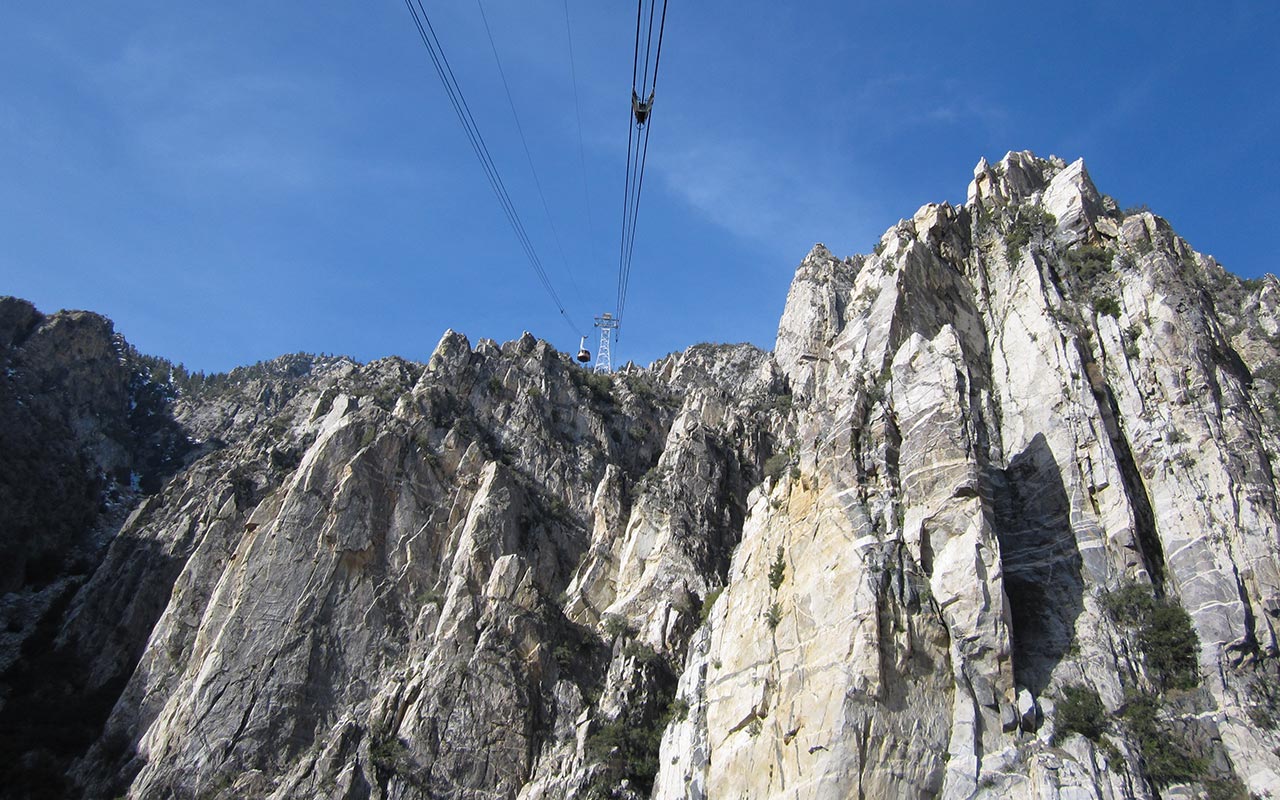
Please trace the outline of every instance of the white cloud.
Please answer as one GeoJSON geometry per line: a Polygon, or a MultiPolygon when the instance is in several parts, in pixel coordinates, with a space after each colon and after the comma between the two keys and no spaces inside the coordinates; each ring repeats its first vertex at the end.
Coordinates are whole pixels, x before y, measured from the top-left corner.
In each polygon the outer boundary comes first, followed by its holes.
{"type": "Polygon", "coordinates": [[[854,92],[853,103],[856,107],[875,110],[858,121],[860,125],[874,125],[876,133],[882,137],[892,137],[912,128],[931,127],[976,126],[990,130],[997,130],[1009,124],[1009,113],[1001,103],[983,97],[980,91],[954,78],[936,76],[923,73],[898,73],[867,79],[854,92]]]}
{"type": "Polygon", "coordinates": [[[865,212],[870,204],[842,179],[848,169],[834,170],[830,161],[819,158],[805,161],[789,153],[780,153],[748,138],[714,139],[701,137],[692,141],[663,141],[664,153],[660,159],[650,159],[668,188],[712,222],[739,237],[792,258],[820,239],[838,251],[857,247],[872,237],[865,212]]]}
{"type": "Polygon", "coordinates": [[[162,172],[167,182],[204,192],[218,187],[271,192],[300,192],[339,180],[386,179],[409,171],[369,153],[352,152],[340,142],[343,134],[358,124],[359,109],[343,88],[315,77],[257,66],[253,72],[238,68],[206,44],[137,34],[116,57],[105,63],[86,67],[89,82],[114,111],[123,141],[148,168],[162,172]]]}

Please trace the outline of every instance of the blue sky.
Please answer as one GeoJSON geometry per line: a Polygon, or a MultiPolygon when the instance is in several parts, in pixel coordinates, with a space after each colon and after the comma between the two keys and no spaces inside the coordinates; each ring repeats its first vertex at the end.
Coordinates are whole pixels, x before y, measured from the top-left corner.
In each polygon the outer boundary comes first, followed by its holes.
{"type": "MultiPolygon", "coordinates": [[[[578,344],[526,263],[449,106],[403,2],[119,2],[107,4],[8,3],[0,13],[0,293],[27,297],[44,310],[86,308],[107,314],[137,347],[210,372],[298,350],[425,359],[446,327],[503,341],[529,330],[568,351],[578,344]]],[[[770,348],[793,269],[815,241],[842,255],[868,251],[882,231],[926,202],[962,202],[975,162],[1017,149],[1086,160],[1098,186],[1125,206],[1146,203],[1195,245],[1245,277],[1278,270],[1271,243],[1280,196],[1278,2],[891,3],[671,0],[627,312],[614,360],[648,361],[700,341],[749,341],[770,348]]],[[[574,31],[586,177],[581,166],[562,0],[483,0],[564,253],[563,260],[537,195],[474,1],[424,2],[536,248],[579,329],[611,306],[615,297],[635,5],[608,0],[567,0],[574,31]]]]}

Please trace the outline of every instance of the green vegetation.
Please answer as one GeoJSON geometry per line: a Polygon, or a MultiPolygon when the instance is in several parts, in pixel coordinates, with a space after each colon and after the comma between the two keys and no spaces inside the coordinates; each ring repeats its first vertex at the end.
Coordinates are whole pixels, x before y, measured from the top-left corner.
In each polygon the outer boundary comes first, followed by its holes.
{"type": "Polygon", "coordinates": [[[1142,327],[1137,324],[1132,324],[1122,332],[1122,336],[1125,356],[1131,359],[1137,359],[1140,355],[1140,350],[1138,342],[1142,334],[1142,327]]]}
{"type": "Polygon", "coordinates": [[[196,800],[219,800],[225,797],[233,797],[232,790],[235,785],[237,776],[235,772],[231,772],[209,777],[196,795],[196,800]]]}
{"type": "Polygon", "coordinates": [[[578,649],[567,643],[561,642],[556,645],[553,650],[552,657],[561,673],[571,672],[575,664],[580,659],[578,649]]]}
{"type": "Polygon", "coordinates": [[[366,392],[358,392],[357,397],[368,397],[377,406],[385,410],[389,411],[393,410],[402,393],[394,387],[383,385],[370,390],[366,392]]]}
{"type": "Polygon", "coordinates": [[[1032,230],[1029,225],[1021,225],[1015,224],[1005,238],[1005,256],[1010,262],[1017,261],[1023,253],[1023,249],[1032,239],[1032,230]]]}
{"type": "Polygon", "coordinates": [[[374,764],[381,766],[393,764],[404,755],[407,749],[405,745],[396,737],[388,737],[374,740],[370,747],[370,757],[374,764]]]}
{"type": "Polygon", "coordinates": [[[636,484],[636,493],[638,494],[654,490],[665,480],[666,474],[666,470],[656,464],[643,474],[636,484]]]}
{"type": "Polygon", "coordinates": [[[1191,689],[1199,684],[1198,659],[1199,641],[1187,612],[1174,601],[1155,598],[1148,587],[1134,582],[1103,596],[1103,606],[1112,619],[1119,624],[1137,631],[1136,642],[1143,655],[1147,673],[1153,684],[1162,691],[1191,689]]]}
{"type": "Polygon", "coordinates": [[[1181,606],[1170,603],[1158,603],[1151,615],[1141,626],[1139,634],[1139,644],[1145,655],[1147,668],[1155,682],[1164,689],[1191,689],[1198,685],[1200,680],[1197,656],[1199,641],[1188,614],[1181,606]]]}
{"type": "Polygon", "coordinates": [[[378,770],[388,773],[404,776],[410,775],[414,772],[413,765],[413,760],[407,747],[399,738],[392,736],[378,737],[370,744],[369,755],[371,761],[378,770]]]}
{"type": "Polygon", "coordinates": [[[885,397],[887,393],[887,388],[892,378],[892,372],[891,365],[886,364],[877,376],[874,382],[865,389],[869,404],[873,405],[882,401],[885,397]]]}
{"type": "MultiPolygon", "coordinates": [[[[685,719],[689,710],[689,702],[675,697],[676,678],[662,653],[639,641],[627,640],[622,649],[623,656],[634,661],[633,673],[640,681],[641,690],[626,697],[624,710],[615,719],[603,722],[589,731],[585,744],[588,759],[601,764],[585,793],[586,798],[614,798],[619,784],[626,782],[646,795],[650,792],[658,769],[658,752],[663,732],[672,718],[685,719]]],[[[603,620],[606,633],[614,639],[634,633],[620,615],[606,615],[603,620]]],[[[557,662],[567,661],[575,655],[567,649],[556,653],[557,662]]]]}
{"type": "Polygon", "coordinates": [[[1130,698],[1123,712],[1123,719],[1137,744],[1142,757],[1146,774],[1158,786],[1194,781],[1205,775],[1207,767],[1204,761],[1191,753],[1185,742],[1158,719],[1160,709],[1158,698],[1149,694],[1137,694],[1130,698]]]}
{"type": "Polygon", "coordinates": [[[1257,796],[1250,793],[1244,783],[1232,774],[1231,776],[1203,781],[1207,800],[1251,800],[1257,796]]]}
{"type": "Polygon", "coordinates": [[[782,617],[782,612],[781,605],[775,601],[765,612],[764,617],[766,624],[770,630],[774,630],[780,622],[782,617]]]}
{"type": "Polygon", "coordinates": [[[1112,255],[1106,248],[1090,244],[1074,248],[1066,253],[1066,261],[1077,278],[1086,283],[1091,283],[1111,271],[1112,263],[1112,255]]]}
{"type": "Polygon", "coordinates": [[[1133,270],[1135,266],[1133,258],[1126,251],[1117,251],[1114,256],[1112,263],[1115,270],[1123,272],[1133,270]]]}
{"type": "Polygon", "coordinates": [[[1099,296],[1094,299],[1093,306],[1094,311],[1098,314],[1112,317],[1118,319],[1121,313],[1121,308],[1118,302],[1114,297],[1108,296],[1099,296]]]}
{"type": "Polygon", "coordinates": [[[1272,731],[1277,728],[1276,709],[1269,704],[1255,703],[1247,708],[1247,713],[1251,722],[1261,730],[1272,731]]]}
{"type": "Polygon", "coordinates": [[[677,721],[684,721],[688,716],[690,705],[687,700],[677,697],[671,703],[669,707],[669,717],[677,721]]]}
{"type": "Polygon", "coordinates": [[[779,545],[776,550],[776,557],[769,570],[769,581],[771,588],[775,591],[780,587],[784,580],[786,567],[783,548],[779,545]]]}
{"type": "Polygon", "coordinates": [[[1073,733],[1077,733],[1094,742],[1099,742],[1106,726],[1106,712],[1097,692],[1089,687],[1074,684],[1064,687],[1062,699],[1056,707],[1054,739],[1058,742],[1073,733]]]}
{"type": "Polygon", "coordinates": [[[1266,333],[1256,327],[1256,322],[1244,318],[1252,300],[1257,300],[1255,296],[1266,282],[1260,278],[1240,278],[1225,272],[1215,276],[1210,272],[1207,276],[1214,305],[1219,312],[1229,316],[1241,315],[1230,327],[1230,335],[1234,335],[1244,329],[1246,323],[1254,323],[1250,326],[1265,337],[1266,333]]]}
{"type": "Polygon", "coordinates": [[[587,734],[586,749],[588,759],[601,762],[604,767],[596,776],[588,787],[586,797],[591,798],[606,798],[614,796],[613,789],[624,779],[646,795],[651,791],[654,778],[658,771],[658,756],[662,735],[671,719],[685,719],[689,710],[688,702],[660,692],[656,699],[660,712],[624,714],[616,719],[604,723],[587,734]]]}
{"type": "Polygon", "coordinates": [[[651,407],[657,405],[657,397],[653,382],[648,376],[628,376],[626,385],[637,398],[651,407]]]}
{"type": "Polygon", "coordinates": [[[1112,620],[1123,625],[1131,626],[1135,625],[1151,612],[1155,604],[1155,598],[1148,586],[1135,582],[1128,582],[1118,589],[1104,594],[1102,598],[1102,606],[1112,620]]]}
{"type": "Polygon", "coordinates": [[[1008,227],[1005,237],[1006,246],[1005,251],[1006,259],[1011,263],[1017,260],[1021,252],[1030,242],[1034,233],[1043,232],[1056,224],[1056,218],[1039,206],[1028,206],[1017,211],[1013,221],[1008,227]]]}
{"type": "Polygon", "coordinates": [[[573,520],[573,516],[566,501],[558,495],[551,495],[546,497],[544,507],[546,516],[551,519],[570,522],[573,520]]]}
{"type": "MultiPolygon", "coordinates": [[[[1145,658],[1146,666],[1152,680],[1161,690],[1193,688],[1198,681],[1195,657],[1198,643],[1186,612],[1179,605],[1154,597],[1148,587],[1133,583],[1103,597],[1103,606],[1109,616],[1120,625],[1138,630],[1136,640],[1145,658]]],[[[1209,773],[1206,761],[1195,753],[1162,710],[1162,695],[1137,691],[1128,697],[1120,716],[1142,758],[1144,773],[1157,786],[1205,780],[1209,773]]],[[[1119,753],[1102,738],[1107,726],[1107,713],[1096,691],[1079,684],[1064,687],[1056,712],[1055,742],[1073,733],[1079,733],[1107,750],[1109,760],[1119,760],[1119,753]]],[[[1229,777],[1205,782],[1206,789],[1212,784],[1223,798],[1230,797],[1238,782],[1229,777]]]]}
{"type": "Polygon", "coordinates": [[[613,398],[612,395],[612,380],[609,374],[589,372],[585,374],[584,384],[594,399],[600,402],[611,402],[613,398]]]}
{"type": "Polygon", "coordinates": [[[191,372],[181,363],[175,364],[162,358],[140,354],[129,345],[123,355],[134,365],[141,367],[153,381],[168,388],[175,396],[179,394],[189,396],[200,394],[219,396],[230,391],[240,384],[271,379],[288,380],[307,376],[317,364],[331,363],[342,358],[324,354],[299,353],[236,368],[227,373],[205,373],[201,371],[191,372]]]}
{"type": "Polygon", "coordinates": [[[609,614],[604,616],[604,631],[608,639],[615,639],[631,632],[630,627],[625,619],[617,615],[609,614]]]}
{"type": "Polygon", "coordinates": [[[724,587],[714,587],[708,591],[707,595],[703,598],[700,614],[700,623],[705,623],[709,617],[715,603],[724,590],[724,587]]]}
{"type": "Polygon", "coordinates": [[[623,649],[623,656],[632,659],[637,663],[637,666],[647,666],[661,660],[661,653],[652,647],[644,643],[637,641],[628,641],[623,649]]]}
{"type": "Polygon", "coordinates": [[[786,470],[789,464],[789,458],[787,454],[783,453],[775,453],[765,461],[763,469],[765,476],[777,482],[786,470]]]}
{"type": "Polygon", "coordinates": [[[1252,378],[1255,380],[1263,380],[1275,387],[1280,387],[1280,362],[1273,362],[1261,366],[1257,369],[1252,371],[1252,378]]]}

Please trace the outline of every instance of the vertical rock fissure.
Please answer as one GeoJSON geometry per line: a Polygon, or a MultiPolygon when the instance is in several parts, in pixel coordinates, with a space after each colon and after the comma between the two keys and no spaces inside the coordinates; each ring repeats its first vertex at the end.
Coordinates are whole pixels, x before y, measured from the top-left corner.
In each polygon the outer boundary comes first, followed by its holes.
{"type": "Polygon", "coordinates": [[[1156,527],[1155,517],[1143,479],[1138,469],[1129,444],[1120,426],[1120,411],[1113,393],[1102,377],[1101,372],[1091,353],[1077,340],[1076,345],[1079,356],[1089,378],[1091,388],[1121,476],[1123,487],[1133,515],[1138,552],[1157,595],[1162,596],[1164,592],[1165,558],[1156,527]]]}

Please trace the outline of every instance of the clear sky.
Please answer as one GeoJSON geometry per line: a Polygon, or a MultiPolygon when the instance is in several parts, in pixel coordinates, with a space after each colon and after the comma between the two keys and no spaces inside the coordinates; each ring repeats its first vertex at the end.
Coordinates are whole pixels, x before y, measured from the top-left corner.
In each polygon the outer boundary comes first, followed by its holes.
{"type": "MultiPolygon", "coordinates": [[[[578,342],[535,280],[472,154],[401,0],[118,1],[109,3],[6,3],[0,10],[0,293],[27,297],[45,311],[82,307],[107,314],[138,348],[210,372],[298,350],[425,359],[446,328],[503,341],[529,330],[568,351],[578,342]]],[[[962,202],[975,162],[1015,149],[1085,159],[1097,184],[1124,206],[1146,203],[1195,245],[1245,277],[1275,271],[1276,208],[1280,208],[1279,2],[937,2],[903,3],[670,0],[626,321],[614,360],[648,361],[700,341],[749,341],[770,348],[793,269],[817,240],[841,255],[869,251],[884,230],[926,202],[962,202]]],[[[536,248],[579,328],[613,305],[616,290],[635,4],[613,0],[567,0],[574,37],[586,169],[584,182],[562,0],[483,0],[560,241],[559,248],[537,195],[474,0],[423,1],[536,248]]]]}

